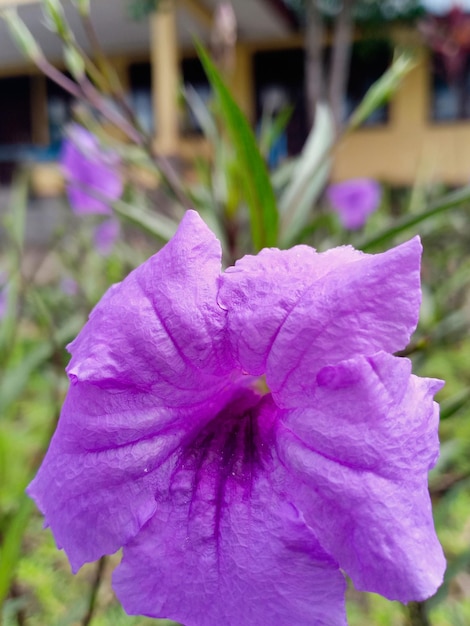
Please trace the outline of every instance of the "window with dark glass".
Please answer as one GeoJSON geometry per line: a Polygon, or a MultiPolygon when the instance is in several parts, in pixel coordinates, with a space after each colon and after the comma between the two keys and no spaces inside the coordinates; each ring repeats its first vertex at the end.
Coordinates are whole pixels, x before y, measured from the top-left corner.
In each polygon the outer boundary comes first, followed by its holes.
{"type": "Polygon", "coordinates": [[[456,74],[451,74],[446,66],[442,55],[434,53],[430,60],[432,73],[431,84],[431,117],[433,121],[440,122],[447,122],[470,119],[470,55],[462,52],[462,55],[459,66],[459,70],[456,74]]]}
{"type": "Polygon", "coordinates": [[[31,78],[27,76],[19,76],[15,77],[8,77],[0,79],[0,183],[6,183],[10,182],[15,165],[19,161],[23,159],[26,152],[32,143],[31,96],[31,78]]]}
{"type": "Polygon", "coordinates": [[[152,134],[155,130],[152,97],[152,68],[150,62],[143,62],[139,63],[134,63],[129,66],[130,94],[131,106],[141,126],[147,133],[152,134]]]}
{"type": "Polygon", "coordinates": [[[61,87],[48,78],[46,83],[47,101],[47,115],[48,123],[49,145],[47,151],[51,157],[57,157],[60,151],[65,131],[66,125],[72,120],[72,111],[73,97],[61,87]]]}
{"type": "Polygon", "coordinates": [[[292,113],[284,133],[275,147],[276,154],[271,154],[269,160],[272,165],[277,164],[285,156],[298,154],[301,150],[308,134],[308,125],[306,111],[304,90],[305,60],[303,48],[257,52],[253,57],[254,69],[256,104],[256,122],[258,126],[264,112],[274,116],[287,107],[292,107],[292,113]],[[272,159],[277,163],[271,163],[272,159]]]}
{"type": "MultiPolygon", "coordinates": [[[[352,48],[350,69],[345,103],[344,118],[347,119],[360,103],[371,86],[383,75],[390,65],[392,60],[392,48],[388,40],[363,39],[365,40],[355,42],[352,48]]],[[[362,125],[367,126],[373,126],[387,123],[389,115],[388,105],[376,109],[362,125]]]]}
{"type": "MultiPolygon", "coordinates": [[[[200,100],[208,107],[212,96],[211,88],[201,63],[198,58],[186,58],[182,60],[181,66],[182,78],[185,90],[191,89],[195,91],[200,100]]],[[[197,118],[188,102],[184,99],[182,114],[182,132],[186,134],[201,134],[202,130],[197,118]]]]}

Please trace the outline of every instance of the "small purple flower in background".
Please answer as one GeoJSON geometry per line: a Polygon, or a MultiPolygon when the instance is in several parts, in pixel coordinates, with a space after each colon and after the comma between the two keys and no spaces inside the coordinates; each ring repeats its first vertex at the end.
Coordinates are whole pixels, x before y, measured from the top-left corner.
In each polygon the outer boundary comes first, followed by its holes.
{"type": "Polygon", "coordinates": [[[5,317],[7,310],[7,297],[6,290],[4,287],[0,286],[0,321],[4,317],[5,317]]]}
{"type": "Polygon", "coordinates": [[[116,219],[113,218],[106,220],[96,227],[94,233],[94,242],[96,250],[103,256],[106,257],[111,253],[120,233],[120,222],[116,219]]]}
{"type": "Polygon", "coordinates": [[[369,215],[376,211],[380,204],[381,200],[381,187],[376,181],[369,179],[355,179],[331,185],[327,190],[326,194],[329,201],[333,208],[338,214],[342,224],[346,228],[350,230],[358,230],[364,226],[369,215]]]}
{"type": "Polygon", "coordinates": [[[189,211],[170,243],[121,282],[108,290],[78,337],[69,346],[72,356],[67,371],[71,383],[55,435],[40,470],[28,490],[44,514],[59,547],[65,549],[75,572],[85,563],[124,547],[123,558],[114,575],[114,588],[127,613],[170,618],[189,626],[279,626],[346,625],[344,571],[357,587],[405,602],[429,598],[441,583],[446,563],[433,526],[426,474],[438,458],[438,407],[432,397],[443,383],[411,374],[411,361],[392,355],[406,346],[417,323],[420,304],[420,243],[418,237],[383,254],[369,255],[344,246],[321,254],[304,245],[287,250],[265,249],[255,256],[246,256],[221,274],[221,245],[195,212],[189,211]]]}
{"type": "Polygon", "coordinates": [[[7,273],[3,271],[0,271],[0,320],[5,316],[7,312],[8,302],[8,285],[7,287],[8,278],[7,273]]]}
{"type": "Polygon", "coordinates": [[[77,282],[72,278],[66,275],[60,282],[60,289],[64,294],[69,296],[73,296],[77,295],[79,290],[77,282]]]}
{"type": "Polygon", "coordinates": [[[78,214],[112,214],[109,204],[121,197],[123,185],[119,169],[119,157],[114,153],[103,149],[94,135],[84,128],[76,124],[72,124],[64,144],[61,156],[61,165],[67,180],[67,191],[72,210],[78,214]]]}
{"type": "Polygon", "coordinates": [[[5,290],[3,287],[0,287],[0,320],[5,316],[7,309],[7,300],[5,290]]]}

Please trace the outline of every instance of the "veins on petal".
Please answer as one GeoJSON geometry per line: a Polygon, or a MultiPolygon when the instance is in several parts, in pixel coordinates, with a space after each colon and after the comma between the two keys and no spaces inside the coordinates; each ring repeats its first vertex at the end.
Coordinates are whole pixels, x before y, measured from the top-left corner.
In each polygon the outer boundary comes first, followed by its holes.
{"type": "Polygon", "coordinates": [[[260,409],[262,397],[253,391],[244,389],[229,403],[185,446],[173,470],[170,485],[170,492],[179,493],[188,504],[188,533],[196,521],[203,516],[209,522],[206,532],[210,533],[206,539],[219,543],[221,518],[232,504],[238,501],[249,502],[254,479],[263,467],[268,450],[261,440],[259,429],[260,409]]]}

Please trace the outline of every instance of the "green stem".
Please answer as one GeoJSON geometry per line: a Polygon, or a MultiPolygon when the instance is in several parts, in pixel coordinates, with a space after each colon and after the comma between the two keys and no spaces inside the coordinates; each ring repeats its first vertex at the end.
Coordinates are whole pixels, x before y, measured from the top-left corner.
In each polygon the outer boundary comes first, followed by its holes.
{"type": "Polygon", "coordinates": [[[380,245],[413,226],[445,211],[456,206],[466,204],[468,205],[470,201],[470,186],[466,186],[449,193],[435,201],[431,202],[427,208],[419,213],[411,215],[406,215],[402,218],[394,222],[393,225],[386,228],[368,239],[363,239],[355,243],[355,247],[360,249],[365,252],[380,245]]]}
{"type": "Polygon", "coordinates": [[[106,558],[104,555],[99,561],[96,570],[94,579],[92,585],[89,600],[88,608],[87,612],[82,621],[82,626],[89,626],[93,618],[96,606],[97,596],[102,579],[106,562],[106,558]]]}
{"type": "Polygon", "coordinates": [[[407,626],[431,626],[431,622],[429,620],[427,615],[426,606],[424,602],[411,602],[406,606],[407,618],[407,626]]]}

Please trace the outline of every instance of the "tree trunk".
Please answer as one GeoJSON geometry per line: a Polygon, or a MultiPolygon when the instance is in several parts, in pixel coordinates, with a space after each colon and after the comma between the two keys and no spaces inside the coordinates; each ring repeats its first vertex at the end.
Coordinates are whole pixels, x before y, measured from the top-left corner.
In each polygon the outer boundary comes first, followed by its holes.
{"type": "Polygon", "coordinates": [[[305,75],[306,103],[307,115],[309,127],[313,126],[316,104],[326,99],[326,92],[323,65],[323,41],[324,33],[323,20],[317,4],[317,0],[306,0],[306,17],[305,40],[305,75]]]}
{"type": "Polygon", "coordinates": [[[351,51],[354,24],[353,15],[353,10],[356,0],[343,0],[343,4],[342,9],[336,20],[334,30],[330,68],[329,75],[329,100],[336,129],[339,130],[343,121],[343,113],[350,65],[351,51]]]}

